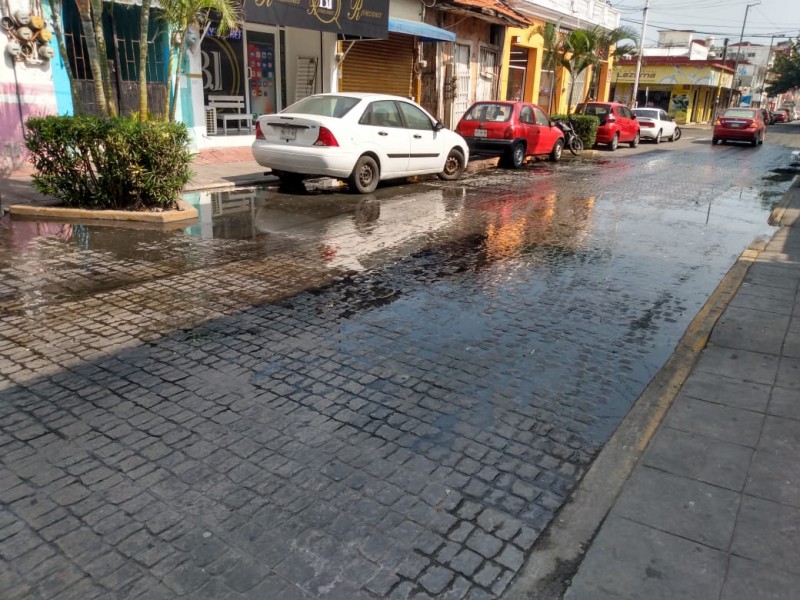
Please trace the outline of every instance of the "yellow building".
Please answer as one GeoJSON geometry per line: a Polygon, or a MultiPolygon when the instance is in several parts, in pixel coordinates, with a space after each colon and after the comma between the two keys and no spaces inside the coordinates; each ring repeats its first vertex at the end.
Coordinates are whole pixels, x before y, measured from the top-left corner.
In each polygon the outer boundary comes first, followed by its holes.
{"type": "MultiPolygon", "coordinates": [[[[544,21],[535,21],[526,29],[510,27],[506,30],[505,42],[502,55],[499,90],[502,98],[508,100],[518,100],[536,103],[552,114],[562,114],[567,112],[571,83],[569,72],[562,68],[557,68],[555,72],[543,71],[543,63],[544,49],[542,36],[537,32],[539,28],[544,26],[544,21]]],[[[576,80],[572,101],[572,107],[586,99],[592,74],[592,68],[587,68],[576,80]]],[[[611,84],[609,75],[613,57],[601,65],[601,70],[596,100],[608,101],[611,84]]]]}
{"type": "MultiPolygon", "coordinates": [[[[637,98],[637,106],[652,106],[664,109],[680,123],[711,121],[716,104],[723,107],[728,105],[733,69],[717,60],[691,60],[685,57],[646,57],[640,71],[637,98]]],[[[612,69],[611,86],[611,99],[628,104],[632,101],[636,64],[634,60],[621,61],[612,69]]]]}

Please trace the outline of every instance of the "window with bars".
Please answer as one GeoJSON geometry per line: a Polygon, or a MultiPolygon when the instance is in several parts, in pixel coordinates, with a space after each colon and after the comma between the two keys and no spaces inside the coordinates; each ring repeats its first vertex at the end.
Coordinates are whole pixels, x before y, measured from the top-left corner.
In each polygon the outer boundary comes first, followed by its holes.
{"type": "Polygon", "coordinates": [[[496,49],[481,45],[479,55],[479,76],[477,94],[477,100],[486,100],[495,98],[495,83],[497,76],[498,53],[496,49]]]}
{"type": "MultiPolygon", "coordinates": [[[[122,81],[139,81],[139,66],[140,6],[104,2],[103,25],[107,54],[112,75],[122,81]]],[[[75,0],[65,0],[63,7],[63,27],[68,59],[77,80],[93,80],[85,39],[75,0]]],[[[166,28],[157,11],[151,10],[149,29],[147,78],[150,83],[165,83],[167,79],[168,46],[166,38],[166,28]]]]}

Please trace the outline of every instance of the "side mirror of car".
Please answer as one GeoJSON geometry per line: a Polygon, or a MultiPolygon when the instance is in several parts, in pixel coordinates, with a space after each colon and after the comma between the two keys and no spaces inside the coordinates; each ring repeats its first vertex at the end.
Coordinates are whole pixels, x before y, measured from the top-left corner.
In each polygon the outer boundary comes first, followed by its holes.
{"type": "Polygon", "coordinates": [[[439,131],[445,128],[442,122],[441,121],[437,121],[434,126],[434,131],[439,131]]]}

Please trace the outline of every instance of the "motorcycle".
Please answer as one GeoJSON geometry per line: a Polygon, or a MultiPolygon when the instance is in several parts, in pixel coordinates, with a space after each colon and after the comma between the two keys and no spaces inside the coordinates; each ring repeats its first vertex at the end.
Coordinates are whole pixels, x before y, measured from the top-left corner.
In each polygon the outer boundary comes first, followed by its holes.
{"type": "Polygon", "coordinates": [[[568,121],[557,119],[554,122],[557,127],[564,133],[565,141],[565,147],[567,147],[573,155],[577,156],[584,148],[583,142],[576,132],[570,120],[568,121]]]}

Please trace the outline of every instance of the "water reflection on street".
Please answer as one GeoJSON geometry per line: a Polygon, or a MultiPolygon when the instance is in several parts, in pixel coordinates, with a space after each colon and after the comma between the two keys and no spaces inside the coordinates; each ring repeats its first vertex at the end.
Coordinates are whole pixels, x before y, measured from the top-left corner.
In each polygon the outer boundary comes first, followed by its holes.
{"type": "Polygon", "coordinates": [[[460,245],[474,267],[503,261],[503,271],[515,268],[508,262],[532,255],[546,261],[545,247],[592,254],[614,253],[622,263],[649,253],[680,262],[687,252],[717,253],[729,243],[739,250],[756,236],[768,234],[767,214],[789,181],[763,170],[763,180],[752,180],[755,167],[735,169],[728,174],[718,165],[692,164],[691,177],[679,177],[669,161],[686,160],[686,169],[693,160],[673,154],[665,156],[586,160],[556,166],[539,164],[519,171],[498,171],[469,176],[454,185],[434,181],[388,185],[365,197],[328,188],[295,195],[270,187],[191,193],[185,198],[199,209],[199,218],[192,224],[175,223],[166,228],[23,220],[4,215],[0,220],[0,310],[31,309],[45,304],[233,262],[271,259],[288,261],[335,275],[379,267],[443,244],[460,245]]]}

